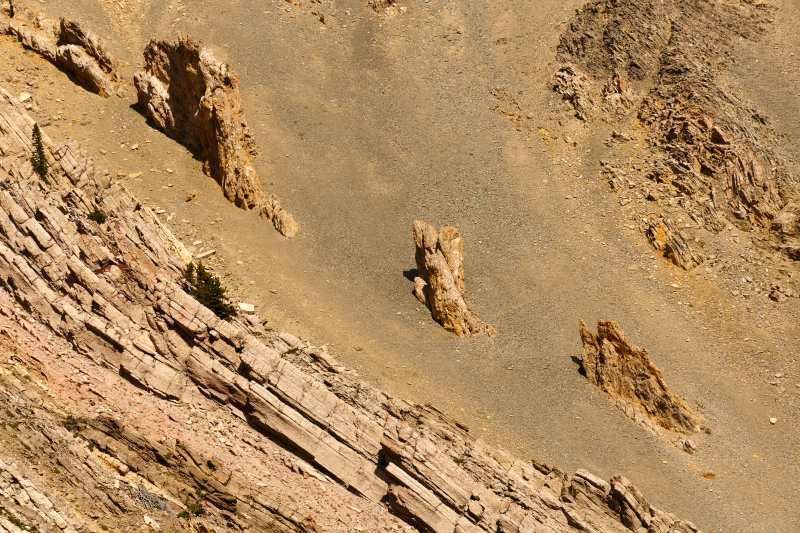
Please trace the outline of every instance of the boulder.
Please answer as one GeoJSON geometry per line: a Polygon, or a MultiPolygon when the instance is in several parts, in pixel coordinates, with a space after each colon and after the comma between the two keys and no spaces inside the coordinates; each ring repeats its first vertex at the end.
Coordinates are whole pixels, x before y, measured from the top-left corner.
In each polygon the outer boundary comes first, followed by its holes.
{"type": "Polygon", "coordinates": [[[580,333],[583,344],[583,357],[582,364],[588,380],[608,395],[627,416],[645,427],[656,432],[661,428],[677,433],[690,434],[700,430],[700,417],[691,411],[685,402],[671,391],[658,368],[650,361],[646,349],[630,344],[620,326],[614,321],[598,321],[598,332],[596,337],[580,319],[580,333]]]}
{"type": "Polygon", "coordinates": [[[423,221],[417,220],[413,224],[413,233],[416,249],[417,274],[414,291],[415,296],[431,310],[433,317],[447,329],[462,337],[469,337],[476,334],[486,334],[492,337],[497,336],[497,330],[492,326],[481,322],[465,303],[463,296],[466,291],[463,266],[463,242],[456,228],[452,226],[443,227],[438,234],[433,227],[423,221]]]}

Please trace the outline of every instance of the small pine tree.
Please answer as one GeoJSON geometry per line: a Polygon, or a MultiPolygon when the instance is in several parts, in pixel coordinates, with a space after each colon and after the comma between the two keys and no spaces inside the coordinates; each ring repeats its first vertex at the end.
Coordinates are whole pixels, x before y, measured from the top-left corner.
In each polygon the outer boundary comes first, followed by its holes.
{"type": "Polygon", "coordinates": [[[47,178],[48,171],[49,169],[43,145],[41,133],[38,124],[34,124],[32,135],[33,150],[32,161],[32,165],[43,181],[49,185],[49,182],[47,178]]]}
{"type": "Polygon", "coordinates": [[[196,268],[194,263],[190,262],[187,266],[184,272],[184,277],[188,284],[189,292],[196,300],[207,307],[220,318],[229,321],[238,314],[236,310],[228,301],[225,290],[217,276],[207,271],[201,261],[196,268]]]}

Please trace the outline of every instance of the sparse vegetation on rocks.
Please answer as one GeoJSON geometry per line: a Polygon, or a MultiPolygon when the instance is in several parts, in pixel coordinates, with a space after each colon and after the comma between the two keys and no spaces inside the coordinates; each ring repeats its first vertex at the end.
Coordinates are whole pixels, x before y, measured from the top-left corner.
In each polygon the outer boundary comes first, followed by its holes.
{"type": "Polygon", "coordinates": [[[43,144],[41,132],[38,124],[34,124],[32,132],[33,153],[32,158],[32,165],[43,181],[49,185],[49,181],[47,177],[49,168],[43,144]]]}
{"type": "Polygon", "coordinates": [[[188,264],[184,272],[184,276],[190,293],[199,302],[204,305],[220,318],[229,321],[238,314],[234,306],[230,304],[225,293],[226,289],[222,286],[219,278],[214,274],[206,269],[201,260],[196,266],[192,261],[188,264]]]}
{"type": "Polygon", "coordinates": [[[93,211],[87,213],[87,218],[99,224],[103,224],[107,219],[107,215],[95,204],[93,211]]]}

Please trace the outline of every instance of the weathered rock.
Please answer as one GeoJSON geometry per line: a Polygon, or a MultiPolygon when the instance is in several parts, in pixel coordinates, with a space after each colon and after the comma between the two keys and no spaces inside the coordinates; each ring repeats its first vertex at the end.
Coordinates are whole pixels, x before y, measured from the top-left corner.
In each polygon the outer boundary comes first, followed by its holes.
{"type": "Polygon", "coordinates": [[[255,139],[246,121],[239,91],[239,78],[231,66],[216,59],[212,51],[201,42],[186,36],[180,36],[175,42],[152,40],[144,51],[145,70],[134,75],[139,104],[160,130],[202,156],[206,173],[220,183],[225,197],[239,207],[249,210],[258,209],[263,217],[268,218],[283,235],[290,237],[297,233],[297,225],[292,216],[282,209],[276,195],[266,198],[253,162],[258,153],[255,139]]]}
{"type": "Polygon", "coordinates": [[[669,223],[665,221],[657,221],[643,220],[646,227],[645,233],[654,248],[661,253],[674,264],[688,270],[701,263],[705,260],[702,255],[692,250],[685,237],[681,232],[676,232],[671,229],[669,223]]]}
{"type": "Polygon", "coordinates": [[[74,45],[82,48],[87,55],[94,59],[101,71],[110,77],[112,81],[121,82],[119,78],[120,67],[119,60],[112,54],[103,40],[93,32],[89,30],[82,24],[76,21],[61,16],[58,34],[58,46],[70,45],[74,45]]]}
{"type": "Polygon", "coordinates": [[[555,89],[564,99],[572,104],[575,110],[577,117],[582,120],[590,120],[593,114],[595,104],[593,99],[590,94],[590,82],[586,74],[572,64],[566,63],[561,66],[555,77],[556,82],[555,89]]]}
{"type": "Polygon", "coordinates": [[[800,260],[800,205],[793,203],[789,203],[784,208],[773,220],[770,228],[778,243],[779,248],[793,259],[800,260]]]}
{"type": "Polygon", "coordinates": [[[271,220],[275,228],[283,235],[290,238],[296,236],[299,227],[294,218],[291,214],[284,210],[277,195],[271,194],[262,206],[260,210],[260,217],[271,220]]]}
{"type": "Polygon", "coordinates": [[[216,59],[211,51],[201,42],[182,35],[175,42],[152,40],[144,51],[145,71],[134,74],[139,104],[160,129],[192,150],[201,153],[207,172],[219,182],[226,197],[240,207],[251,210],[263,203],[264,195],[252,162],[257,153],[254,137],[246,122],[239,92],[239,78],[230,66],[216,59]]]}
{"type": "Polygon", "coordinates": [[[83,49],[75,45],[70,44],[58,47],[56,58],[56,64],[60,67],[73,73],[80,84],[92,92],[105,96],[109,96],[115,93],[115,87],[103,72],[102,70],[83,49]]]}
{"type": "Polygon", "coordinates": [[[597,337],[589,331],[584,322],[580,319],[580,333],[583,343],[583,367],[590,382],[609,395],[619,409],[634,421],[656,433],[658,428],[689,435],[700,430],[700,417],[692,412],[682,399],[672,393],[659,371],[649,359],[646,349],[629,344],[619,325],[613,321],[598,321],[598,332],[597,337]]]}
{"type": "Polygon", "coordinates": [[[413,224],[413,236],[416,248],[415,255],[418,275],[415,279],[414,295],[423,303],[430,308],[433,317],[447,329],[462,337],[469,337],[476,334],[486,334],[492,337],[497,336],[497,330],[492,326],[481,322],[467,306],[463,297],[465,290],[463,264],[463,242],[456,228],[451,226],[442,228],[438,235],[433,227],[423,221],[417,220],[413,224]]]}
{"type": "Polygon", "coordinates": [[[36,14],[21,2],[9,3],[9,9],[0,9],[0,32],[15,36],[25,46],[60,68],[73,74],[80,85],[90,91],[106,97],[115,94],[121,94],[122,81],[119,74],[120,64],[107,48],[102,39],[78,22],[61,17],[59,24],[47,18],[41,13],[36,14]],[[4,15],[9,18],[4,21],[4,15]]]}
{"type": "Polygon", "coordinates": [[[368,0],[367,4],[372,9],[377,12],[381,12],[398,4],[400,0],[368,0]]]}
{"type": "MultiPolygon", "coordinates": [[[[727,85],[722,67],[732,64],[734,36],[754,40],[764,32],[772,8],[763,2],[736,1],[735,8],[728,4],[671,0],[594,0],[578,11],[558,44],[558,57],[564,63],[556,75],[556,89],[583,120],[603,119],[615,124],[634,112],[646,130],[648,146],[642,155],[650,168],[640,169],[641,176],[668,186],[672,196],[683,196],[680,205],[691,219],[715,233],[726,227],[717,212],[746,228],[769,227],[788,200],[800,194],[800,181],[786,170],[776,149],[781,143],[766,118],[727,85]]],[[[679,251],[684,242],[672,246],[677,263],[685,268],[695,262],[689,250],[679,251]]],[[[778,247],[791,256],[797,249],[778,240],[778,247]]]]}

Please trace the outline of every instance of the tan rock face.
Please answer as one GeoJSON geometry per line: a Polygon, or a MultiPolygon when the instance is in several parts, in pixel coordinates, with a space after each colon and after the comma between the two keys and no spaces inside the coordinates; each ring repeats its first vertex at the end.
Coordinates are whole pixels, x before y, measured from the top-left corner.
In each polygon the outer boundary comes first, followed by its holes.
{"type": "Polygon", "coordinates": [[[447,329],[462,337],[469,337],[476,334],[486,334],[492,337],[497,336],[497,330],[492,326],[481,322],[465,303],[463,296],[466,291],[463,266],[463,242],[456,228],[451,226],[443,227],[438,234],[433,227],[423,221],[418,220],[413,223],[413,236],[416,248],[415,255],[418,275],[415,279],[414,295],[431,310],[433,317],[447,329]]]}
{"type": "Polygon", "coordinates": [[[254,137],[246,122],[239,92],[239,78],[230,66],[216,59],[211,51],[201,42],[182,35],[175,41],[151,41],[144,51],[145,71],[136,73],[134,80],[137,89],[139,104],[160,129],[192,150],[201,153],[208,173],[219,182],[226,197],[240,207],[252,210],[263,203],[265,197],[252,162],[257,153],[254,137]]]}
{"type": "Polygon", "coordinates": [[[658,428],[689,435],[699,431],[700,417],[692,412],[682,399],[672,393],[659,371],[649,359],[646,349],[630,344],[620,327],[615,321],[598,321],[598,334],[591,333],[584,322],[580,319],[580,332],[583,343],[583,367],[590,382],[609,395],[618,407],[630,418],[639,424],[659,434],[658,428]]]}
{"type": "Polygon", "coordinates": [[[116,94],[122,95],[124,91],[120,75],[120,63],[110,52],[100,37],[86,28],[79,22],[62,17],[58,23],[46,18],[43,13],[36,14],[28,7],[19,2],[7,3],[7,8],[0,8],[0,33],[11,35],[18,39],[23,46],[34,51],[50,62],[73,74],[80,85],[90,91],[106,97],[116,94]]]}
{"type": "Polygon", "coordinates": [[[253,162],[258,153],[254,137],[246,121],[239,91],[239,78],[231,66],[218,60],[202,42],[186,36],[181,36],[175,41],[151,41],[144,51],[145,70],[134,75],[139,104],[160,130],[202,156],[205,172],[219,183],[226,198],[239,207],[249,210],[258,209],[263,217],[271,219],[276,228],[287,237],[297,233],[297,224],[291,216],[283,210],[276,196],[266,198],[253,162]]]}

